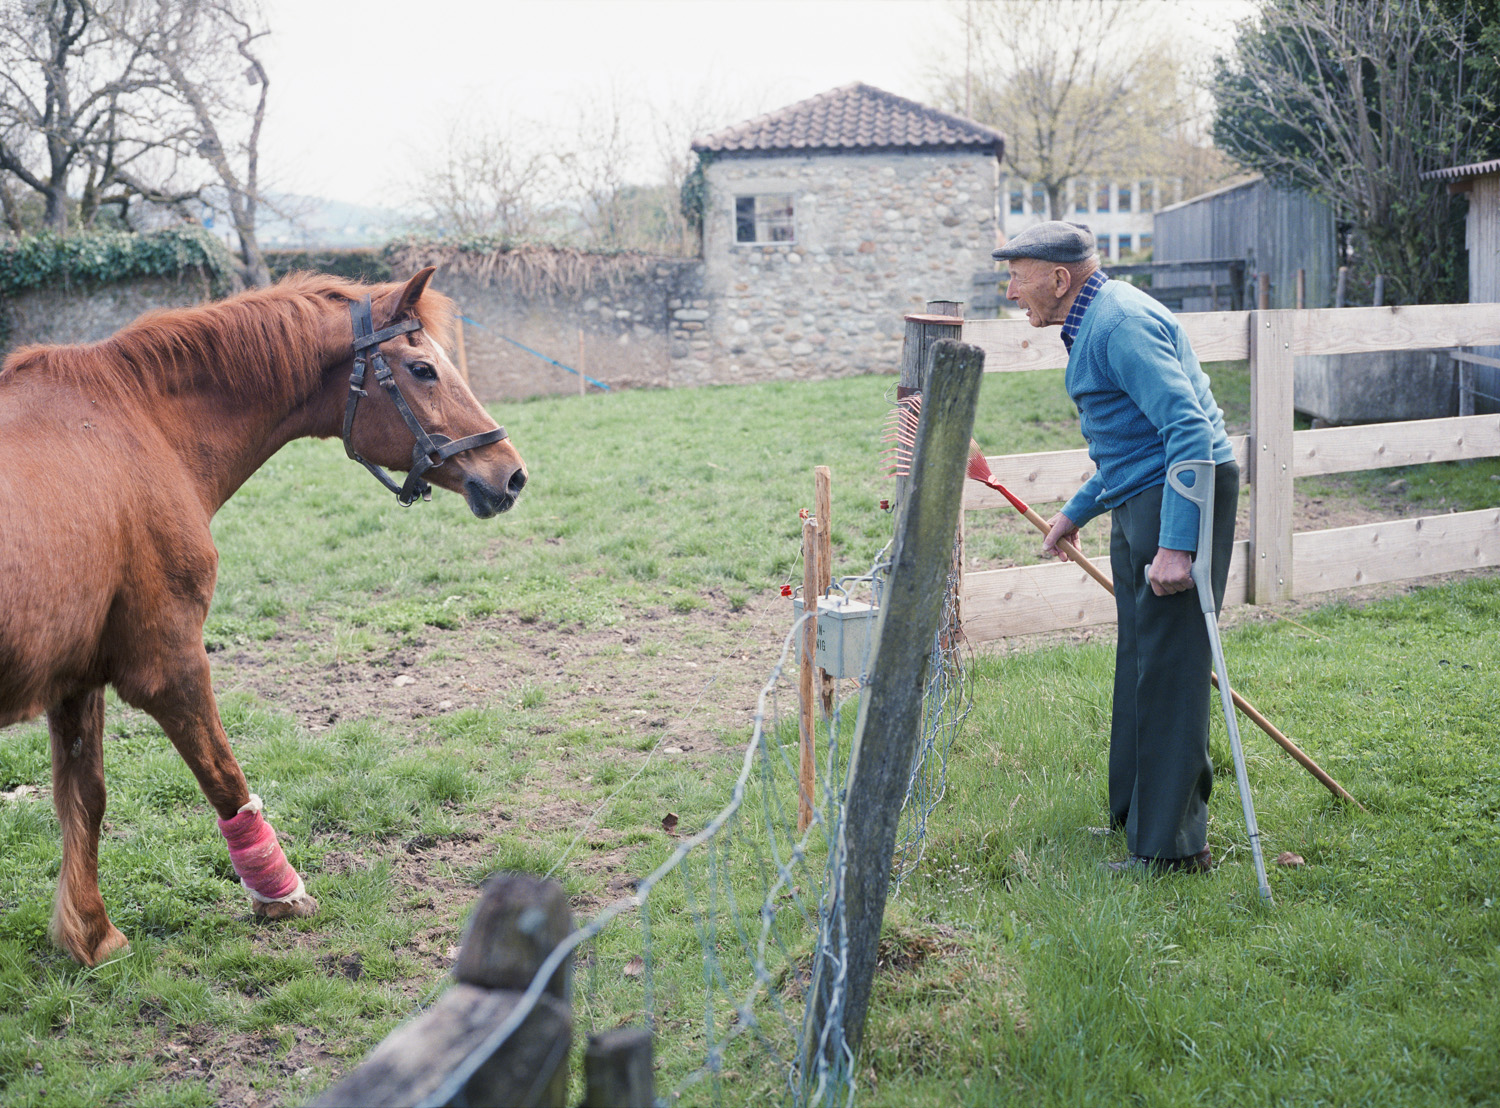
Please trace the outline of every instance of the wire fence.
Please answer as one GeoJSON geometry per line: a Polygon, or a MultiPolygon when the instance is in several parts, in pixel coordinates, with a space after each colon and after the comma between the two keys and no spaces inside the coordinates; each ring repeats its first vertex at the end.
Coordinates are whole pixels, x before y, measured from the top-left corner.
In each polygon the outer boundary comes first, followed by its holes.
{"type": "MultiPolygon", "coordinates": [[[[547,958],[514,1011],[424,1104],[451,1102],[475,1071],[525,1021],[563,960],[575,957],[575,1015],[581,1025],[595,1032],[642,1021],[654,1031],[661,1104],[725,1103],[766,1102],[809,1108],[853,1104],[856,1090],[853,1057],[844,1040],[844,969],[848,962],[844,901],[846,773],[875,638],[871,633],[858,680],[848,680],[816,728],[817,778],[813,820],[800,835],[797,830],[799,726],[796,648],[811,612],[794,618],[778,660],[760,691],[754,721],[728,801],[696,832],[684,836],[661,864],[578,929],[547,958]]],[[[892,876],[905,878],[919,864],[930,815],[944,792],[947,753],[971,703],[954,598],[956,582],[950,579],[949,598],[930,656],[922,741],[912,766],[892,876]]],[[[886,549],[866,574],[838,582],[847,596],[865,595],[877,611],[889,566],[886,549]]]]}

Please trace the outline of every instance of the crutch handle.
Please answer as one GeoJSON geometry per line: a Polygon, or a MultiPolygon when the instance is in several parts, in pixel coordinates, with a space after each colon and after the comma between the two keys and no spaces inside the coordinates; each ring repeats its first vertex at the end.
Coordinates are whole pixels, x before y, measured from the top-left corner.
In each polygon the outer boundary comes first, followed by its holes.
{"type": "Polygon", "coordinates": [[[1211,460],[1186,460],[1174,463],[1167,471],[1167,483],[1172,489],[1197,506],[1199,510],[1199,522],[1197,546],[1190,573],[1199,597],[1201,610],[1206,614],[1214,614],[1214,601],[1211,576],[1214,502],[1214,488],[1215,466],[1211,460]],[[1194,483],[1190,487],[1182,482],[1181,474],[1187,470],[1193,471],[1194,483]]]}

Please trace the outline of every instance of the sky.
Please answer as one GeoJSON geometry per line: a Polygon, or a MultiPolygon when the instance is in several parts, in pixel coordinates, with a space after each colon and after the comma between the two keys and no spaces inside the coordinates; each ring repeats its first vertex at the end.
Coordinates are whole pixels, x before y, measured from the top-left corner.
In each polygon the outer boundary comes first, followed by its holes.
{"type": "MultiPolygon", "coordinates": [[[[262,0],[272,32],[266,51],[272,94],[262,138],[262,182],[273,190],[374,205],[400,205],[425,158],[433,156],[451,130],[525,125],[545,134],[571,134],[581,112],[608,100],[628,106],[639,127],[642,156],[656,141],[644,122],[667,114],[684,121],[696,116],[715,129],[858,80],[916,100],[927,100],[943,45],[961,50],[962,38],[953,0],[375,0],[262,0]]],[[[1179,0],[1211,37],[1246,13],[1251,0],[1179,0]]],[[[1070,0],[1057,0],[1058,18],[1065,19],[1070,0]]]]}

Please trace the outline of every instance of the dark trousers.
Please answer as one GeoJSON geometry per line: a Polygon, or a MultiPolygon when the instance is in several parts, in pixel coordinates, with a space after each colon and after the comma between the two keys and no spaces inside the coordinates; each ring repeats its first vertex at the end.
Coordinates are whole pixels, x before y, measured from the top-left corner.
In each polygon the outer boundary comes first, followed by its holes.
{"type": "MultiPolygon", "coordinates": [[[[1212,659],[1205,621],[1196,589],[1158,598],[1145,581],[1144,570],[1157,554],[1163,488],[1157,485],[1112,510],[1111,565],[1116,589],[1118,630],[1109,769],[1109,802],[1112,822],[1126,827],[1129,852],[1146,857],[1179,858],[1199,853],[1206,845],[1207,804],[1213,784],[1208,744],[1212,659]]],[[[1216,466],[1211,574],[1216,612],[1222,604],[1232,550],[1239,483],[1238,465],[1232,461],[1216,466]]]]}

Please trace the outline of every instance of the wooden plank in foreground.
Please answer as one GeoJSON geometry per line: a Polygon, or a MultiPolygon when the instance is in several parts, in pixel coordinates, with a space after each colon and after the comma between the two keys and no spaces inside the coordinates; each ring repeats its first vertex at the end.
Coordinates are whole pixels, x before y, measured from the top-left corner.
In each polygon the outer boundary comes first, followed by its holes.
{"type": "MultiPolygon", "coordinates": [[[[1075,629],[1114,622],[1116,605],[1112,596],[1075,564],[1056,561],[1043,564],[984,571],[971,571],[966,574],[964,596],[965,611],[964,634],[971,643],[987,642],[1008,636],[1075,629]]],[[[1248,541],[1235,542],[1224,603],[1226,607],[1247,602],[1248,541]]],[[[1096,562],[1106,573],[1110,571],[1107,557],[1096,562]]]]}
{"type": "Polygon", "coordinates": [[[1500,415],[1471,416],[1349,426],[1295,432],[1292,439],[1295,477],[1299,477],[1488,457],[1500,455],[1500,415]]]}
{"type": "Polygon", "coordinates": [[[1480,510],[1301,533],[1294,537],[1298,596],[1431,575],[1500,565],[1500,507],[1480,510]]]}

